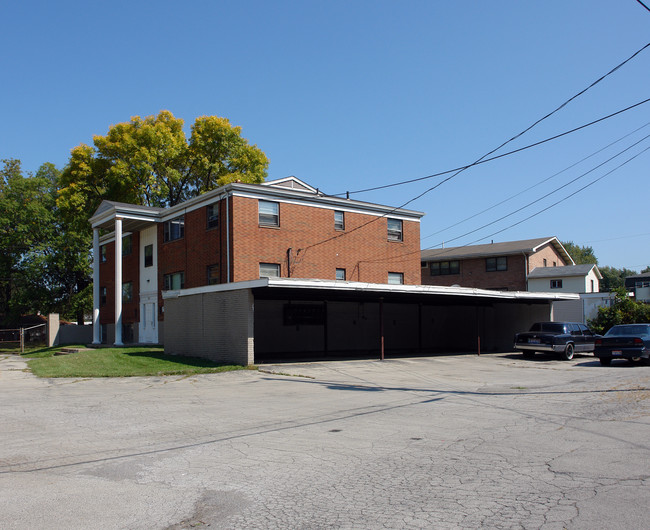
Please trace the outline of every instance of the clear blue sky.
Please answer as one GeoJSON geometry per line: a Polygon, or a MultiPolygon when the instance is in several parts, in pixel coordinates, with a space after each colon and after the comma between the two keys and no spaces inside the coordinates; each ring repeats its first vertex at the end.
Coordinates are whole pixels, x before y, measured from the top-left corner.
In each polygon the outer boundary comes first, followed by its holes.
{"type": "MultiPolygon", "coordinates": [[[[242,134],[270,157],[269,179],[295,175],[331,195],[420,177],[469,164],[535,122],[650,42],[650,13],[634,0],[465,1],[226,1],[86,2],[21,0],[0,6],[2,82],[0,86],[0,158],[21,158],[25,170],[34,171],[45,161],[64,167],[71,148],[107,131],[110,125],[166,109],[185,120],[187,130],[198,115],[219,115],[244,128],[242,134]]],[[[638,270],[650,264],[650,151],[645,152],[590,187],[549,210],[501,232],[573,192],[650,146],[650,138],[544,200],[540,197],[588,171],[650,133],[650,124],[574,167],[566,169],[650,122],[650,103],[542,146],[470,169],[406,206],[426,213],[421,226],[422,247],[449,246],[550,236],[593,247],[601,264],[638,270]],[[562,173],[511,200],[456,226],[449,227],[565,169],[562,173]],[[492,225],[478,229],[530,202],[535,205],[492,225]]],[[[521,147],[579,126],[650,97],[650,47],[592,89],[498,153],[521,147]]],[[[443,177],[351,197],[399,207],[440,182],[443,177]]]]}

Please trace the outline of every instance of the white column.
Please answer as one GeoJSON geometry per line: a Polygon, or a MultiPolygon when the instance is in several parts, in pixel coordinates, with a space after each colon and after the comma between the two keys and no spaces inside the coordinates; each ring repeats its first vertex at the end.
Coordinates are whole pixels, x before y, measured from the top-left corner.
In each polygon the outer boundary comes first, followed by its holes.
{"type": "Polygon", "coordinates": [[[100,258],[99,231],[96,227],[93,231],[93,316],[92,320],[93,330],[93,344],[97,345],[101,343],[100,332],[99,314],[100,310],[100,258]]]}
{"type": "Polygon", "coordinates": [[[123,345],[122,340],[122,218],[116,218],[115,223],[115,340],[114,345],[119,346],[123,345]]]}

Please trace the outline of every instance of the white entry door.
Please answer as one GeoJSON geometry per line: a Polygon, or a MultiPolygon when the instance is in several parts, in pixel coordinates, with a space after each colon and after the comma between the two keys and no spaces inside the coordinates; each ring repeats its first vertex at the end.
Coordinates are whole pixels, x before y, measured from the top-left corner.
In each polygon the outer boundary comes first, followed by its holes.
{"type": "Polygon", "coordinates": [[[157,303],[154,301],[146,300],[141,302],[141,314],[139,334],[139,342],[144,343],[158,343],[157,303]]]}

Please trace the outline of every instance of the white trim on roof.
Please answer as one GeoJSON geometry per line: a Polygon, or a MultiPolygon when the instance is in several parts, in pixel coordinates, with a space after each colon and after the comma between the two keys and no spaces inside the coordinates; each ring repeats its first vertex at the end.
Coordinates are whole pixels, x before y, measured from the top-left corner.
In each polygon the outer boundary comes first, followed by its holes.
{"type": "Polygon", "coordinates": [[[556,293],[513,291],[496,291],[474,288],[422,285],[399,285],[344,281],[286,278],[260,278],[262,279],[205,286],[174,291],[163,291],[163,299],[174,298],[214,292],[219,292],[266,287],[271,288],[318,289],[340,291],[361,291],[377,293],[393,293],[471,297],[489,298],[505,300],[546,300],[555,301],[580,299],[579,295],[574,293],[556,293]]]}

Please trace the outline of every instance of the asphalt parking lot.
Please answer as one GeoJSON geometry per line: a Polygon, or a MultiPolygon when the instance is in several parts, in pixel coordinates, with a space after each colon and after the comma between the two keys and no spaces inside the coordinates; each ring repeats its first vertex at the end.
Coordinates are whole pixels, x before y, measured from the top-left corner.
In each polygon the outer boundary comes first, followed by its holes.
{"type": "Polygon", "coordinates": [[[0,527],[4,529],[45,528],[172,529],[185,528],[457,528],[630,529],[650,527],[650,367],[620,363],[604,369],[592,356],[577,356],[570,362],[541,357],[529,361],[516,354],[490,354],[262,366],[263,370],[181,377],[148,377],[109,379],[38,379],[24,371],[24,361],[16,356],[0,356],[0,527]]]}

